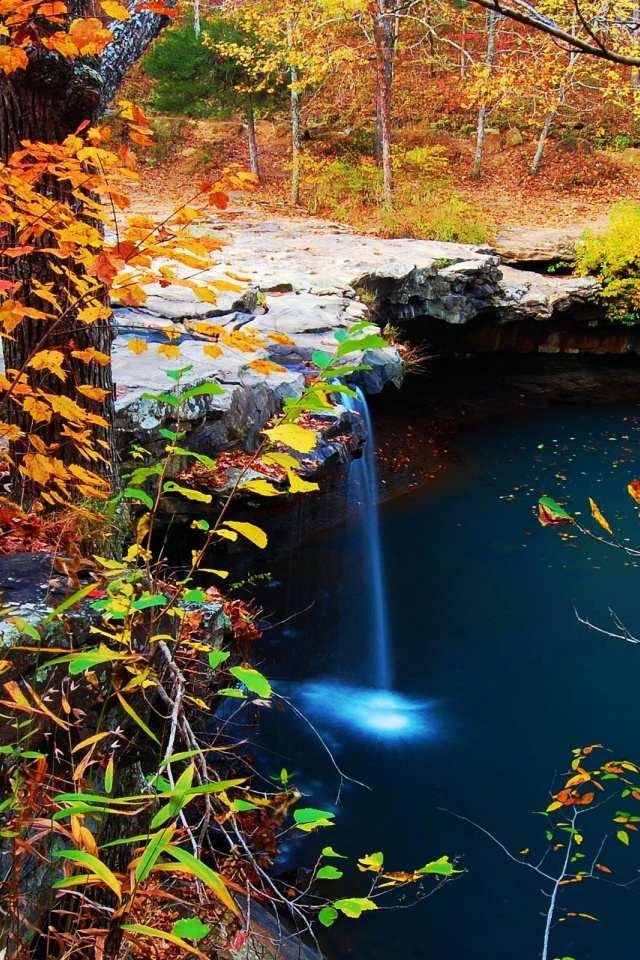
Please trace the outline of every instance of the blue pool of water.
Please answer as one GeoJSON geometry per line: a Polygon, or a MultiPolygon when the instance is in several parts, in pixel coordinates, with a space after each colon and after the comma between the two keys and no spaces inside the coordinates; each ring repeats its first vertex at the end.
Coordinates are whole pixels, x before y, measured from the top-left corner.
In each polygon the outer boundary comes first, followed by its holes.
{"type": "MultiPolygon", "coordinates": [[[[640,759],[640,649],[596,633],[579,623],[574,611],[608,628],[610,607],[633,632],[640,633],[639,561],[564,529],[566,536],[538,524],[534,508],[543,492],[561,501],[595,532],[587,498],[593,497],[624,543],[640,545],[639,511],[625,489],[639,474],[640,407],[560,409],[482,426],[454,443],[460,461],[433,484],[384,506],[380,522],[395,683],[391,692],[371,689],[372,640],[362,608],[364,568],[353,526],[333,527],[303,543],[298,554],[273,572],[283,585],[265,591],[261,601],[272,622],[293,618],[265,633],[262,666],[280,692],[306,716],[307,722],[289,712],[264,711],[262,766],[277,775],[282,765],[294,773],[307,805],[336,811],[336,826],[285,846],[282,863],[310,863],[325,843],[350,856],[383,850],[389,870],[411,870],[445,854],[457,858],[467,873],[415,908],[369,913],[358,921],[342,918],[322,938],[328,960],[533,960],[540,956],[546,904],[540,876],[512,862],[478,829],[452,816],[449,810],[477,822],[513,851],[546,849],[545,820],[532,812],[546,808],[554,775],[569,768],[572,749],[596,742],[612,747],[617,758],[640,759]],[[341,791],[336,767],[371,789],[346,781],[341,791]]],[[[595,915],[598,921],[574,918],[553,928],[551,956],[591,960],[636,960],[640,882],[626,889],[589,881],[562,888],[562,909],[595,915]]],[[[613,846],[607,860],[617,881],[640,879],[640,836],[629,847],[613,846]]],[[[362,895],[367,885],[355,869],[346,868],[345,881],[323,887],[328,896],[362,895]]],[[[585,820],[585,850],[598,842],[606,821],[594,814],[591,828],[585,820]]]]}

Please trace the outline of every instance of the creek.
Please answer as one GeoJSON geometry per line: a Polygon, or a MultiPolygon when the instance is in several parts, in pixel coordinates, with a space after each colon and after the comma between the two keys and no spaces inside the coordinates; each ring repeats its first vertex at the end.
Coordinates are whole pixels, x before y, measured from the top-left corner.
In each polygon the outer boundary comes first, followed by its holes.
{"type": "MultiPolygon", "coordinates": [[[[593,497],[620,537],[636,547],[640,539],[637,510],[625,487],[638,473],[640,406],[560,407],[482,423],[451,441],[457,461],[430,483],[382,505],[379,521],[381,575],[388,614],[388,683],[374,683],[381,668],[371,621],[371,542],[362,536],[361,516],[309,535],[287,559],[272,565],[273,580],[258,596],[270,624],[255,660],[274,683],[308,717],[309,723],[277,710],[262,711],[260,768],[275,776],[284,765],[305,795],[305,805],[336,811],[336,826],[283,846],[281,867],[311,863],[324,844],[352,857],[383,850],[388,870],[411,870],[448,853],[466,873],[414,908],[368,913],[357,921],[342,917],[321,938],[327,960],[534,960],[540,955],[546,905],[540,877],[509,859],[484,833],[446,811],[466,816],[493,834],[513,852],[546,850],[545,820],[531,812],[546,809],[554,774],[568,769],[573,748],[599,742],[612,748],[615,759],[640,760],[638,709],[640,652],[636,646],[590,631],[576,620],[575,611],[606,628],[611,607],[632,631],[640,631],[637,561],[591,540],[539,526],[535,509],[541,493],[561,501],[593,529],[587,497],[593,497]],[[308,723],[318,730],[341,770],[370,789],[339,780],[334,764],[308,723]]],[[[571,919],[553,928],[551,956],[584,960],[631,960],[636,956],[638,885],[626,889],[589,881],[562,888],[561,910],[589,913],[599,920],[571,919]]],[[[620,882],[639,877],[640,843],[634,835],[628,849],[613,838],[601,858],[620,882]]],[[[324,882],[320,889],[329,897],[366,895],[366,880],[350,865],[343,881],[324,882]]],[[[585,853],[593,852],[607,823],[596,814],[584,818],[585,853]]]]}

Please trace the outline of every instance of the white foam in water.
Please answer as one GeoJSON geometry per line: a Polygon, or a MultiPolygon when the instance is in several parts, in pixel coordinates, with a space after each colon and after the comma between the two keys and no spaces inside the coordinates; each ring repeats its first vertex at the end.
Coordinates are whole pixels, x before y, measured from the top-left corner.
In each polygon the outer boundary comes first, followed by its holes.
{"type": "Polygon", "coordinates": [[[438,724],[433,714],[434,704],[403,696],[391,691],[357,687],[327,680],[304,684],[298,692],[298,698],[302,698],[305,710],[314,722],[343,727],[348,726],[352,732],[392,741],[437,736],[438,724]]]}

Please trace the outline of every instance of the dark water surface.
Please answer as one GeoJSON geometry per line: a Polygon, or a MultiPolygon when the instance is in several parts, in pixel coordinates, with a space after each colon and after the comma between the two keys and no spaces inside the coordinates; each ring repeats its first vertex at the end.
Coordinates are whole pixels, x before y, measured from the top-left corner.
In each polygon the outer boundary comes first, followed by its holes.
{"type": "MultiPolygon", "coordinates": [[[[611,746],[617,756],[640,760],[640,648],[593,633],[577,622],[573,609],[607,627],[609,607],[640,634],[637,562],[584,538],[561,539],[557,531],[540,527],[534,509],[540,494],[547,493],[589,518],[588,496],[593,497],[621,537],[640,544],[640,520],[625,485],[639,475],[640,406],[541,411],[506,423],[483,424],[453,444],[461,460],[434,484],[383,507],[381,521],[396,691],[427,706],[411,715],[422,720],[421,735],[404,739],[401,730],[383,735],[360,730],[348,715],[336,720],[336,702],[309,695],[309,684],[319,681],[369,685],[372,650],[361,603],[365,594],[355,526],[335,527],[308,541],[275,574],[281,584],[264,591],[261,600],[273,623],[313,606],[265,635],[263,670],[311,717],[347,775],[367,783],[372,791],[348,784],[335,805],[339,779],[322,747],[304,722],[272,711],[263,727],[264,766],[275,774],[283,766],[296,773],[295,782],[308,796],[307,805],[336,811],[336,825],[285,849],[285,863],[310,862],[325,843],[350,856],[384,850],[388,869],[412,869],[443,855],[458,856],[467,874],[415,908],[369,914],[356,921],[342,917],[323,939],[328,960],[533,960],[540,955],[546,903],[538,875],[511,862],[484,834],[439,809],[445,807],[482,824],[515,853],[526,847],[543,851],[545,820],[531,811],[545,809],[554,773],[568,769],[572,748],[598,742],[611,746]]],[[[640,932],[640,882],[629,890],[589,881],[563,888],[561,908],[594,914],[600,921],[570,920],[554,928],[551,956],[591,960],[633,960],[640,932]]],[[[621,881],[640,876],[640,836],[626,849],[614,840],[610,852],[601,856],[621,881]]],[[[584,818],[585,853],[593,852],[607,821],[597,813],[584,818]]],[[[364,879],[348,867],[346,887],[324,885],[328,896],[365,895],[364,879]]]]}

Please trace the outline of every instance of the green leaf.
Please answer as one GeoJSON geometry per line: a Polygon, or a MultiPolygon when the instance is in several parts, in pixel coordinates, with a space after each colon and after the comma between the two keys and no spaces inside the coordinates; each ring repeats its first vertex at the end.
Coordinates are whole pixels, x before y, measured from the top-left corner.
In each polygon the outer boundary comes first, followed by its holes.
{"type": "Polygon", "coordinates": [[[297,828],[305,832],[310,832],[316,828],[333,826],[332,821],[336,816],[331,812],[319,810],[312,808],[303,808],[294,811],[293,815],[297,828]]]}
{"type": "Polygon", "coordinates": [[[151,594],[146,592],[141,595],[140,599],[133,600],[131,606],[136,610],[142,610],[153,607],[164,606],[167,604],[168,600],[164,595],[158,594],[151,594]]]}
{"type": "Polygon", "coordinates": [[[347,332],[343,330],[336,330],[334,333],[335,340],[339,343],[343,342],[348,336],[347,332]]]}
{"type": "Polygon", "coordinates": [[[221,663],[227,660],[230,656],[230,651],[211,651],[208,656],[209,664],[212,669],[216,669],[221,663]]]}
{"type": "Polygon", "coordinates": [[[177,382],[181,379],[183,375],[193,369],[193,364],[190,364],[176,370],[164,370],[163,372],[170,378],[177,382]]]}
{"type": "Polygon", "coordinates": [[[129,481],[129,485],[138,486],[146,480],[153,476],[159,476],[162,472],[163,468],[161,463],[157,463],[152,466],[146,467],[139,467],[135,469],[130,473],[123,476],[129,481]]]}
{"type": "Polygon", "coordinates": [[[177,920],[174,924],[171,931],[174,935],[191,940],[199,940],[205,938],[213,928],[203,923],[198,917],[191,917],[177,920]]]}
{"type": "Polygon", "coordinates": [[[177,455],[187,456],[195,459],[213,471],[217,470],[217,461],[206,455],[185,449],[181,447],[174,447],[173,453],[177,455]]]}
{"type": "Polygon", "coordinates": [[[566,519],[572,519],[569,513],[568,513],[554,500],[548,496],[544,496],[539,499],[539,504],[548,509],[560,517],[566,519]]]}
{"type": "Polygon", "coordinates": [[[450,876],[455,873],[460,873],[465,871],[455,870],[453,866],[449,860],[448,856],[442,856],[439,860],[428,863],[423,867],[415,871],[418,874],[435,874],[445,876],[450,876]]]}
{"type": "Polygon", "coordinates": [[[326,857],[330,857],[346,859],[348,858],[344,855],[341,855],[334,850],[331,846],[327,846],[322,849],[322,855],[326,857]]]}
{"type": "Polygon", "coordinates": [[[123,497],[130,499],[138,500],[144,503],[149,509],[153,509],[154,502],[150,495],[143,490],[138,488],[126,487],[122,493],[123,497]]]}
{"type": "Polygon", "coordinates": [[[175,824],[172,824],[167,827],[150,836],[148,844],[138,862],[135,872],[136,881],[140,883],[147,878],[156,862],[169,845],[175,831],[175,824]]]}
{"type": "Polygon", "coordinates": [[[333,360],[333,356],[325,351],[315,351],[311,356],[312,362],[319,368],[323,370],[330,366],[333,360]]]}
{"type": "Polygon", "coordinates": [[[270,683],[261,673],[252,668],[238,667],[230,668],[229,673],[235,677],[251,692],[256,694],[260,697],[265,699],[271,697],[272,689],[270,683]]]}
{"type": "Polygon", "coordinates": [[[357,339],[348,339],[340,343],[335,353],[335,357],[338,358],[346,354],[358,351],[364,351],[372,349],[379,349],[387,347],[388,345],[384,338],[377,334],[371,334],[357,339]]]}
{"type": "Polygon", "coordinates": [[[332,907],[324,907],[320,912],[318,916],[319,922],[326,927],[330,927],[338,916],[338,912],[332,907]]]}
{"type": "Polygon", "coordinates": [[[165,403],[175,408],[179,407],[180,399],[172,395],[163,393],[161,394],[155,394],[145,393],[140,396],[144,399],[161,402],[165,403]]]}
{"type": "Polygon", "coordinates": [[[170,932],[140,924],[122,924],[122,929],[131,933],[138,933],[146,937],[157,938],[165,940],[198,957],[204,958],[204,954],[190,945],[183,939],[170,932]]]}
{"type": "Polygon", "coordinates": [[[181,599],[185,603],[202,603],[206,602],[206,597],[204,591],[199,588],[187,590],[181,599]]]}
{"type": "Polygon", "coordinates": [[[225,390],[218,384],[214,382],[210,382],[186,390],[181,396],[181,401],[185,401],[197,396],[208,395],[221,395],[225,393],[225,390]]]}
{"type": "Polygon", "coordinates": [[[629,844],[629,834],[623,830],[619,830],[616,834],[617,838],[624,844],[628,846],[629,844]]]}
{"type": "Polygon", "coordinates": [[[222,877],[197,858],[184,849],[172,846],[167,852],[186,868],[188,872],[200,879],[229,910],[240,917],[240,911],[230,895],[222,877]]]}
{"type": "Polygon", "coordinates": [[[28,636],[37,641],[41,641],[41,637],[36,627],[23,617],[17,616],[11,616],[6,618],[6,622],[13,624],[19,632],[28,636]]]}
{"type": "Polygon", "coordinates": [[[52,666],[64,663],[69,663],[69,673],[73,675],[77,675],[102,663],[131,659],[131,654],[125,653],[120,653],[112,650],[104,645],[99,646],[101,647],[76,652],[60,657],[50,661],[46,666],[52,666]]]}
{"type": "Polygon", "coordinates": [[[353,918],[357,918],[365,911],[374,910],[378,909],[377,905],[371,900],[367,898],[346,898],[334,902],[334,907],[347,916],[353,918]]]}
{"type": "Polygon", "coordinates": [[[203,493],[200,491],[182,486],[174,481],[169,480],[164,482],[163,489],[163,493],[178,493],[187,499],[207,503],[211,503],[212,499],[212,495],[203,493]]]}
{"type": "MultiPolygon", "coordinates": [[[[68,859],[89,869],[91,873],[96,875],[114,892],[119,902],[122,900],[122,888],[120,883],[110,869],[96,857],[84,851],[76,850],[62,850],[51,852],[52,857],[68,859]]],[[[64,881],[61,881],[61,886],[64,886],[64,881]]]]}
{"type": "Polygon", "coordinates": [[[233,800],[233,806],[236,811],[240,812],[252,810],[260,808],[257,805],[245,800],[239,799],[233,800]]]}
{"type": "Polygon", "coordinates": [[[83,599],[96,588],[96,583],[93,581],[87,585],[78,590],[64,601],[41,621],[41,626],[45,626],[66,610],[83,599]]]}
{"type": "Polygon", "coordinates": [[[340,879],[344,875],[342,871],[331,865],[326,865],[318,870],[316,875],[317,879],[340,879]]]}

